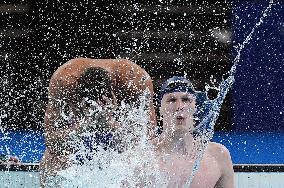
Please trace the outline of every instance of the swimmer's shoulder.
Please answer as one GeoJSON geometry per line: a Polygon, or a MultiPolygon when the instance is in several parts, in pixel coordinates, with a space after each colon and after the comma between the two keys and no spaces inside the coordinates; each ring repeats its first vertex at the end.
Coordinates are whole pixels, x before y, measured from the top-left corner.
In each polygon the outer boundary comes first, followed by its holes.
{"type": "MultiPolygon", "coordinates": [[[[100,67],[105,69],[110,72],[113,72],[116,76],[116,77],[120,79],[120,82],[124,83],[128,83],[129,80],[134,79],[144,82],[150,80],[151,80],[149,74],[145,70],[135,63],[129,60],[125,59],[101,59],[79,58],[75,58],[70,60],[62,65],[55,71],[50,80],[50,88],[57,87],[55,86],[64,87],[72,86],[77,81],[80,76],[87,68],[94,67],[100,67]]],[[[140,81],[137,85],[141,85],[140,81]]]]}
{"type": "Polygon", "coordinates": [[[224,161],[230,160],[231,162],[231,158],[229,150],[223,145],[219,143],[213,142],[209,142],[208,147],[207,149],[209,154],[215,157],[217,161],[222,162],[226,162],[224,161]]]}
{"type": "Polygon", "coordinates": [[[218,164],[221,174],[219,181],[218,179],[218,185],[215,187],[234,187],[234,172],[233,165],[230,154],[229,150],[223,145],[218,143],[212,142],[209,143],[208,151],[210,151],[211,155],[213,155],[218,164]]]}
{"type": "Polygon", "coordinates": [[[57,69],[53,74],[49,82],[49,95],[51,96],[55,96],[62,91],[68,88],[72,87],[77,80],[79,78],[82,71],[82,67],[86,66],[87,63],[91,61],[91,59],[85,58],[76,58],[68,61],[59,67],[57,69]]]}
{"type": "Polygon", "coordinates": [[[144,69],[135,63],[129,60],[125,59],[119,59],[115,60],[117,61],[115,65],[116,67],[115,69],[118,76],[117,75],[118,80],[122,85],[126,83],[127,84],[128,84],[130,80],[135,82],[133,83],[135,86],[136,87],[144,87],[145,84],[148,85],[152,82],[152,80],[150,76],[145,69],[144,69]]]}
{"type": "Polygon", "coordinates": [[[91,63],[92,59],[86,58],[75,58],[68,61],[59,67],[57,69],[53,74],[52,77],[52,79],[57,79],[66,77],[67,75],[74,74],[76,72],[81,72],[81,69],[85,67],[89,64],[91,63]]]}
{"type": "Polygon", "coordinates": [[[88,68],[93,67],[99,67],[104,68],[109,71],[113,71],[117,69],[119,69],[119,67],[123,67],[131,69],[130,67],[137,66],[139,66],[138,65],[129,60],[125,59],[99,59],[83,58],[79,57],[81,58],[75,58],[68,61],[59,67],[54,73],[52,77],[55,79],[58,78],[66,77],[69,75],[75,75],[79,76],[84,71],[88,68]]]}
{"type": "Polygon", "coordinates": [[[222,173],[229,173],[233,172],[233,166],[229,150],[223,145],[219,143],[211,142],[210,142],[207,149],[208,153],[213,157],[214,157],[218,164],[220,168],[222,173]]]}
{"type": "Polygon", "coordinates": [[[53,74],[50,80],[51,86],[58,86],[62,87],[69,86],[75,85],[74,84],[85,70],[91,67],[97,67],[108,68],[111,63],[110,60],[102,59],[81,58],[75,58],[68,61],[59,67],[58,68],[53,74]]]}

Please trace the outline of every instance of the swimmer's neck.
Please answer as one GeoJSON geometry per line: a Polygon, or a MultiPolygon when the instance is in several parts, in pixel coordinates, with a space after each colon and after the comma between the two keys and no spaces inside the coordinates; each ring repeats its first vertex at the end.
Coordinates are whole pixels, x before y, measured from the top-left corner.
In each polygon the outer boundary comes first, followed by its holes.
{"type": "Polygon", "coordinates": [[[166,131],[161,134],[160,142],[158,148],[159,151],[164,153],[171,154],[186,155],[190,155],[192,151],[193,143],[193,137],[192,133],[188,132],[181,132],[174,134],[168,134],[166,131]]]}

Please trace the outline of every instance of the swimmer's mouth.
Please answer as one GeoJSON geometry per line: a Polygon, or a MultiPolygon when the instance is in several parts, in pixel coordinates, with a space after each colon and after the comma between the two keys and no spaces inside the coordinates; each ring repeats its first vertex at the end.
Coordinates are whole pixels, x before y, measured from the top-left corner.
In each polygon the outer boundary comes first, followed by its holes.
{"type": "Polygon", "coordinates": [[[179,120],[183,120],[186,119],[182,116],[177,116],[176,119],[179,120]]]}

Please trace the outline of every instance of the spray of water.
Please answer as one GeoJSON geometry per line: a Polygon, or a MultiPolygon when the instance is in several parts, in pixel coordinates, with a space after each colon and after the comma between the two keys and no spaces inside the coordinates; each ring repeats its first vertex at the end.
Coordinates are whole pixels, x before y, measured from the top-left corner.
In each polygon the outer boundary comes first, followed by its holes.
{"type": "MultiPolygon", "coordinates": [[[[140,96],[140,105],[136,107],[131,106],[122,102],[116,111],[116,119],[120,125],[113,133],[113,140],[117,145],[114,147],[106,147],[106,145],[96,145],[96,141],[92,136],[97,127],[97,121],[89,122],[85,120],[81,121],[82,125],[88,123],[91,129],[87,130],[79,135],[75,135],[71,142],[77,149],[75,153],[70,156],[70,161],[74,162],[72,166],[67,169],[58,172],[57,177],[51,177],[47,184],[50,187],[119,187],[136,187],[140,186],[147,187],[166,187],[168,184],[168,179],[159,169],[157,158],[152,144],[148,141],[147,134],[147,129],[149,122],[147,107],[145,95],[140,96]],[[96,148],[90,148],[82,138],[90,138],[90,141],[96,148]],[[78,162],[78,156],[82,157],[83,163],[78,162]]],[[[194,164],[192,168],[192,172],[184,187],[189,187],[199,167],[203,155],[209,141],[213,135],[213,129],[219,114],[222,103],[228,91],[234,83],[234,76],[236,73],[236,69],[240,59],[241,53],[244,48],[250,41],[256,29],[258,29],[263,22],[264,18],[268,15],[274,3],[270,0],[268,7],[264,11],[260,19],[252,29],[241,45],[238,46],[237,55],[233,61],[233,65],[229,73],[229,77],[225,80],[223,80],[218,88],[219,92],[217,98],[212,101],[206,101],[206,106],[209,106],[209,111],[196,128],[197,136],[195,139],[197,150],[194,164]]],[[[2,135],[1,139],[7,139],[9,138],[2,125],[2,120],[8,116],[1,109],[0,120],[0,130],[2,135]]],[[[72,117],[65,114],[63,110],[61,114],[66,121],[72,117]]],[[[1,79],[1,85],[5,88],[3,85],[5,80],[1,79]]]]}
{"type": "Polygon", "coordinates": [[[259,20],[252,29],[251,31],[240,46],[239,47],[237,51],[237,55],[233,61],[233,65],[230,70],[228,78],[222,81],[218,89],[219,91],[217,96],[215,100],[209,101],[205,101],[205,106],[210,106],[210,109],[208,113],[203,119],[197,127],[197,131],[203,136],[200,137],[201,143],[204,143],[203,146],[204,149],[198,151],[202,151],[196,154],[198,155],[198,156],[194,163],[194,164],[191,175],[188,179],[187,183],[184,186],[184,188],[189,188],[192,181],[198,169],[206,147],[207,147],[209,140],[211,140],[213,136],[214,132],[214,126],[220,112],[221,106],[229,90],[233,84],[235,80],[234,81],[234,76],[236,73],[236,68],[239,62],[242,50],[244,49],[245,45],[249,43],[252,38],[253,34],[258,27],[262,24],[264,19],[268,14],[271,10],[272,6],[274,5],[273,0],[270,0],[268,7],[265,9],[262,15],[259,20]]]}
{"type": "MultiPolygon", "coordinates": [[[[88,128],[79,135],[74,134],[70,144],[74,146],[78,150],[70,156],[70,160],[73,164],[67,169],[59,171],[55,177],[49,177],[46,183],[47,187],[129,187],[155,187],[153,186],[165,187],[167,181],[160,173],[153,145],[151,145],[148,139],[147,129],[150,123],[149,112],[147,109],[147,92],[139,98],[138,105],[135,107],[123,102],[117,107],[114,114],[116,121],[119,125],[115,130],[110,130],[111,135],[106,142],[97,139],[95,131],[99,129],[99,122],[95,120],[91,121],[81,121],[81,126],[85,126],[88,122],[88,128]]],[[[89,114],[95,115],[104,110],[96,105],[90,109],[100,109],[94,114],[90,111],[89,114]]],[[[64,115],[65,118],[69,116],[64,115]]]]}
{"type": "MultiPolygon", "coordinates": [[[[53,177],[46,183],[51,187],[57,186],[62,187],[167,187],[169,182],[168,176],[161,171],[154,147],[148,140],[147,135],[147,129],[149,122],[149,118],[147,109],[146,98],[147,94],[143,94],[140,98],[139,106],[134,107],[122,102],[119,106],[115,113],[115,118],[119,125],[112,133],[112,140],[113,144],[106,145],[102,144],[97,145],[98,140],[93,137],[94,132],[98,127],[98,122],[82,120],[81,124],[88,124],[89,129],[87,129],[79,136],[74,137],[72,145],[76,146],[77,151],[69,157],[74,164],[67,169],[59,171],[56,177],[53,177]],[[88,137],[88,143],[96,147],[90,147],[85,141],[88,137]],[[84,162],[77,162],[79,155],[84,162]]],[[[200,165],[201,160],[209,142],[213,138],[214,126],[219,114],[221,106],[227,93],[234,82],[234,77],[241,53],[244,48],[250,41],[255,30],[260,26],[264,19],[268,14],[272,7],[273,1],[271,0],[268,7],[264,11],[260,19],[252,29],[250,33],[239,47],[231,69],[228,78],[222,81],[218,88],[218,94],[216,99],[212,100],[206,100],[204,105],[207,109],[204,117],[196,127],[195,131],[194,146],[192,151],[194,162],[191,170],[191,174],[188,178],[184,187],[187,188],[189,187],[200,165]]],[[[65,119],[71,118],[67,115],[62,113],[65,119]]],[[[94,112],[89,113],[94,115],[94,112]]]]}
{"type": "MultiPolygon", "coordinates": [[[[5,140],[9,140],[10,138],[9,132],[5,130],[5,128],[4,123],[2,123],[5,118],[7,118],[7,114],[5,109],[9,104],[5,99],[4,97],[1,97],[0,100],[1,107],[0,112],[0,139],[4,141],[5,140]]],[[[5,91],[6,93],[8,88],[9,90],[9,85],[8,78],[7,76],[3,76],[0,78],[0,82],[1,90],[2,90],[0,94],[5,95],[5,91]]],[[[10,151],[9,147],[5,146],[1,146],[0,149],[5,150],[6,150],[7,154],[10,155],[10,151]],[[5,149],[3,148],[1,147],[5,147],[5,149]]]]}

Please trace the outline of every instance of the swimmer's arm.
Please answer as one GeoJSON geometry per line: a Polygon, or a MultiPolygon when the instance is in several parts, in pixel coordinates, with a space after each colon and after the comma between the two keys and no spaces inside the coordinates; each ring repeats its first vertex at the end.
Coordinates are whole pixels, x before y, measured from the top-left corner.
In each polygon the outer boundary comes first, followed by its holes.
{"type": "Polygon", "coordinates": [[[225,146],[222,146],[221,149],[219,160],[218,159],[222,172],[222,174],[220,178],[215,187],[216,188],[234,188],[234,173],[233,166],[230,154],[228,150],[225,146]]]}
{"type": "Polygon", "coordinates": [[[151,78],[149,77],[146,81],[146,85],[145,83],[146,88],[144,89],[149,89],[150,94],[149,99],[149,111],[150,121],[149,134],[150,138],[154,138],[155,136],[155,129],[157,125],[156,114],[153,101],[153,97],[154,93],[153,84],[151,78]]]}
{"type": "Polygon", "coordinates": [[[46,147],[48,148],[51,153],[62,154],[67,154],[72,151],[72,147],[68,143],[71,131],[72,132],[76,130],[74,130],[75,128],[74,127],[70,127],[67,123],[64,123],[64,121],[60,121],[61,117],[60,116],[60,105],[55,101],[51,99],[50,99],[48,104],[47,107],[44,120],[45,136],[46,147]]]}
{"type": "MultiPolygon", "coordinates": [[[[75,126],[69,126],[67,121],[63,121],[61,112],[63,107],[64,102],[63,100],[69,99],[71,102],[70,88],[64,87],[62,79],[58,79],[59,75],[55,73],[51,79],[49,85],[49,94],[48,92],[49,99],[46,110],[44,119],[45,137],[46,146],[51,153],[63,154],[72,151],[72,149],[68,143],[70,134],[73,130],[75,126]]],[[[64,104],[69,106],[71,105],[66,103],[64,104]]]]}

